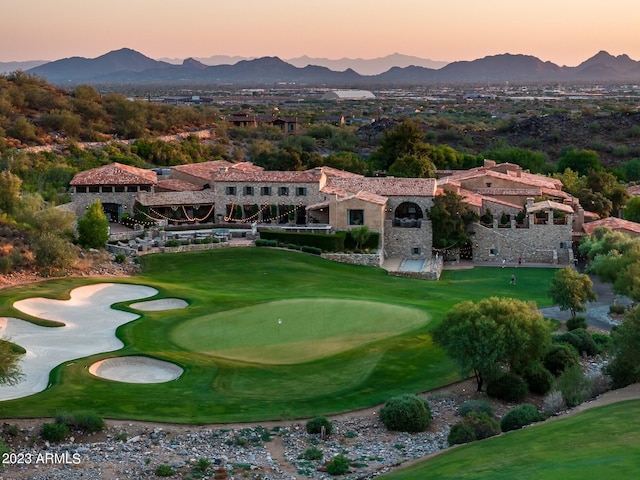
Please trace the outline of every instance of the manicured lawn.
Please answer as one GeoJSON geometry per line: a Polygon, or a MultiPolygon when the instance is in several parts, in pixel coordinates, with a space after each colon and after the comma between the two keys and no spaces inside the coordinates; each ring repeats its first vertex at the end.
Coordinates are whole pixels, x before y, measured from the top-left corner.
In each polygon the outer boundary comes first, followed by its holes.
{"type": "Polygon", "coordinates": [[[436,479],[477,480],[485,479],[498,480],[526,479],[531,480],[577,480],[588,479],[599,480],[640,478],[640,431],[635,420],[640,414],[640,401],[630,401],[593,409],[565,419],[550,422],[483,441],[456,448],[413,466],[382,477],[386,480],[436,479]]]}
{"type": "MultiPolygon", "coordinates": [[[[381,403],[396,393],[426,391],[459,379],[455,366],[431,343],[429,332],[453,304],[494,295],[536,301],[541,306],[550,304],[546,294],[554,269],[517,269],[518,285],[508,285],[513,269],[490,268],[445,272],[440,282],[391,277],[384,270],[339,264],[295,252],[266,249],[244,248],[177,254],[143,256],[143,274],[127,281],[158,288],[158,298],[177,297],[190,303],[187,309],[142,313],[142,318],[118,328],[118,335],[126,345],[117,355],[145,354],[180,365],[186,372],[177,380],[163,384],[127,384],[94,378],[86,371],[93,362],[115,355],[106,353],[64,364],[51,372],[52,387],[37,395],[0,403],[2,417],[52,416],[62,410],[93,410],[106,417],[196,423],[297,418],[328,414],[381,403]]],[[[71,290],[77,286],[114,279],[64,279],[0,291],[0,316],[25,317],[10,306],[15,300],[31,297],[68,298],[71,290]]],[[[115,307],[129,310],[128,301],[115,307]]]]}

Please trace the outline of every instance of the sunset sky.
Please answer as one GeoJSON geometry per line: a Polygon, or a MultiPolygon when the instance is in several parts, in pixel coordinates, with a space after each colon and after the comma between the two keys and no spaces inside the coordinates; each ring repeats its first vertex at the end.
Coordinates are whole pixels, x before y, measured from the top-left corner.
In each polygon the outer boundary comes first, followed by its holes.
{"type": "Polygon", "coordinates": [[[329,58],[376,58],[396,52],[441,61],[472,60],[486,56],[505,53],[533,55],[560,65],[575,66],[603,49],[613,55],[628,54],[633,60],[640,60],[640,2],[635,0],[540,0],[533,2],[494,0],[450,0],[437,2],[424,0],[191,0],[4,0],[2,4],[2,27],[0,31],[0,61],[53,60],[74,56],[93,58],[126,46],[152,58],[208,57],[214,55],[234,55],[248,57],[276,56],[286,59],[304,55],[329,58]]]}

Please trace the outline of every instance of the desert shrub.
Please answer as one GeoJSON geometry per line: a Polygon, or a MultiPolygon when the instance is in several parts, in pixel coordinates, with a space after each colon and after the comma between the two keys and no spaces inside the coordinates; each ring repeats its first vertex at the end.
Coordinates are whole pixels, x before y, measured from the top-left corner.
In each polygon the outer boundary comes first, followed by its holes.
{"type": "Polygon", "coordinates": [[[55,442],[61,441],[65,439],[69,433],[69,429],[66,424],[62,423],[45,423],[41,430],[41,435],[43,439],[48,441],[55,442]]]}
{"type": "Polygon", "coordinates": [[[579,364],[579,358],[575,349],[569,345],[560,343],[558,344],[552,345],[543,360],[544,367],[552,373],[556,377],[562,373],[565,369],[579,364]]]}
{"type": "Polygon", "coordinates": [[[590,395],[592,388],[591,382],[583,373],[579,364],[568,368],[558,377],[556,387],[561,392],[567,407],[572,408],[584,402],[590,395]]]}
{"type": "Polygon", "coordinates": [[[524,371],[522,376],[527,385],[530,392],[535,394],[544,395],[550,391],[554,381],[554,378],[550,371],[545,368],[541,363],[533,363],[524,371]]]}
{"type": "Polygon", "coordinates": [[[127,258],[125,254],[123,253],[119,253],[115,255],[114,261],[119,264],[123,264],[126,263],[127,258]]]}
{"type": "Polygon", "coordinates": [[[553,390],[544,398],[542,408],[543,412],[548,415],[555,415],[562,411],[566,409],[566,404],[564,400],[563,396],[561,392],[557,390],[553,390]]]}
{"type": "Polygon", "coordinates": [[[155,470],[155,474],[160,477],[168,477],[172,476],[176,474],[175,470],[169,465],[163,464],[157,466],[155,470]]]}
{"type": "Polygon", "coordinates": [[[591,392],[590,396],[595,397],[612,389],[612,381],[611,377],[603,373],[599,372],[595,374],[588,377],[591,383],[591,392]]]}
{"type": "Polygon", "coordinates": [[[415,395],[409,394],[404,394],[399,396],[391,398],[380,411],[380,419],[387,429],[394,431],[413,432],[420,432],[426,430],[429,426],[431,422],[431,411],[427,401],[415,395]]]}
{"type": "Polygon", "coordinates": [[[171,240],[167,240],[165,244],[166,247],[176,247],[180,246],[180,242],[178,240],[172,239],[171,240]]]}
{"type": "Polygon", "coordinates": [[[212,464],[211,460],[205,457],[200,457],[197,461],[194,468],[198,473],[204,474],[208,471],[212,464]]]}
{"type": "Polygon", "coordinates": [[[307,460],[321,460],[323,456],[323,452],[319,449],[315,447],[311,447],[307,449],[301,454],[301,458],[307,460]]]}
{"type": "Polygon", "coordinates": [[[523,404],[511,410],[502,420],[500,425],[503,432],[519,429],[532,423],[544,420],[544,416],[539,412],[536,407],[530,404],[523,404]]]}
{"type": "Polygon", "coordinates": [[[466,400],[458,409],[458,414],[463,417],[467,416],[470,413],[484,413],[490,416],[493,416],[493,409],[489,403],[485,401],[481,400],[466,400]]]}
{"type": "Polygon", "coordinates": [[[520,377],[510,372],[508,372],[500,376],[488,383],[486,392],[491,397],[503,400],[509,402],[519,402],[528,394],[528,388],[526,382],[520,377]]]}
{"type": "Polygon", "coordinates": [[[568,331],[572,331],[579,328],[586,329],[587,327],[587,323],[585,318],[580,316],[575,316],[577,317],[572,317],[567,320],[566,322],[566,326],[568,331]]]}
{"type": "Polygon", "coordinates": [[[623,314],[625,311],[625,307],[622,305],[617,304],[613,304],[609,306],[609,312],[613,314],[623,314]]]}
{"type": "Polygon", "coordinates": [[[576,329],[569,332],[576,336],[580,341],[578,345],[578,352],[581,354],[585,354],[588,356],[593,356],[598,354],[599,350],[597,346],[590,333],[583,329],[576,329]]]}
{"type": "Polygon", "coordinates": [[[469,443],[477,440],[475,430],[472,425],[464,421],[462,421],[452,425],[447,440],[450,445],[469,443]]]}
{"type": "Polygon", "coordinates": [[[101,431],[104,429],[105,425],[103,418],[92,412],[78,412],[80,413],[72,414],[64,413],[56,415],[56,423],[61,424],[65,424],[71,430],[81,431],[87,433],[93,433],[101,431]]]}
{"type": "Polygon", "coordinates": [[[318,434],[322,433],[322,427],[324,427],[326,435],[330,435],[333,430],[333,424],[326,417],[320,416],[308,421],[306,425],[306,429],[307,433],[312,434],[318,434]]]}
{"type": "Polygon", "coordinates": [[[596,332],[591,334],[591,336],[598,349],[600,353],[608,351],[610,348],[612,343],[612,339],[610,335],[596,332]]]}
{"type": "Polygon", "coordinates": [[[500,426],[496,420],[488,415],[483,413],[469,413],[462,422],[469,425],[474,430],[477,440],[481,440],[493,436],[498,435],[501,431],[500,426]]]}
{"type": "Polygon", "coordinates": [[[326,465],[327,471],[330,475],[342,475],[348,472],[350,467],[350,462],[347,458],[342,455],[337,455],[326,465]]]}

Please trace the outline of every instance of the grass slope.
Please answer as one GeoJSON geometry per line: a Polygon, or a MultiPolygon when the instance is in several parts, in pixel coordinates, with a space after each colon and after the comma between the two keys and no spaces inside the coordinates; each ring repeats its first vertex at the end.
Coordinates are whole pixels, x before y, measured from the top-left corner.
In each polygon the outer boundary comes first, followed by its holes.
{"type": "MultiPolygon", "coordinates": [[[[117,355],[145,354],[180,365],[185,371],[181,378],[169,383],[144,385],[113,382],[92,377],[86,371],[93,362],[114,355],[105,353],[59,366],[51,374],[52,387],[34,396],[3,402],[0,410],[3,417],[53,416],[60,411],[91,409],[106,417],[197,423],[297,418],[343,411],[381,403],[394,394],[427,390],[458,380],[458,374],[452,362],[431,344],[429,332],[452,305],[463,300],[477,300],[491,295],[537,301],[540,306],[550,304],[546,294],[554,269],[518,269],[518,285],[508,285],[513,269],[485,268],[445,272],[440,282],[393,277],[380,269],[339,264],[296,252],[246,248],[141,257],[144,273],[129,281],[157,288],[160,292],[156,298],[177,297],[189,301],[189,308],[162,312],[143,312],[141,318],[119,328],[117,333],[126,346],[117,355]],[[293,305],[301,299],[344,301],[354,305],[358,302],[385,304],[390,316],[395,311],[420,311],[418,323],[402,321],[391,331],[388,320],[370,337],[353,340],[354,331],[345,323],[341,333],[334,324],[332,338],[347,342],[338,348],[327,348],[332,342],[325,339],[326,356],[312,356],[299,363],[287,363],[287,354],[280,353],[279,363],[264,362],[264,356],[275,354],[268,348],[248,359],[247,350],[235,358],[222,358],[221,353],[190,342],[199,334],[198,319],[237,316],[237,309],[252,309],[257,319],[261,308],[285,301],[293,305]],[[175,334],[184,330],[186,339],[175,334]]],[[[65,279],[0,291],[0,315],[22,317],[11,305],[15,300],[36,296],[64,299],[77,286],[99,282],[106,279],[65,279]]],[[[250,330],[252,325],[239,323],[231,338],[240,338],[239,332],[250,330]]],[[[370,315],[370,310],[354,309],[353,316],[370,315]]],[[[125,302],[115,307],[131,311],[125,302]]],[[[310,334],[304,341],[310,343],[315,340],[310,334]]]]}
{"type": "Polygon", "coordinates": [[[640,416],[640,401],[630,401],[592,409],[574,416],[506,434],[502,436],[456,448],[413,466],[382,477],[386,480],[408,480],[412,479],[503,480],[521,479],[534,480],[564,480],[638,478],[640,474],[640,433],[635,422],[629,420],[640,416]]]}

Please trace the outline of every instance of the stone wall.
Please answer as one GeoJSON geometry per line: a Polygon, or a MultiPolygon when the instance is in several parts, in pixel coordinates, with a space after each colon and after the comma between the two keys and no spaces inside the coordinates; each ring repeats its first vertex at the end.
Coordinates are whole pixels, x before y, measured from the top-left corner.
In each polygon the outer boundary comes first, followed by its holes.
{"type": "Polygon", "coordinates": [[[392,220],[386,219],[385,224],[384,237],[385,255],[388,257],[399,257],[415,259],[431,259],[433,241],[432,226],[431,221],[427,219],[422,219],[420,223],[420,227],[394,227],[392,220]]]}
{"type": "Polygon", "coordinates": [[[342,263],[372,267],[380,267],[384,261],[380,250],[374,254],[354,254],[332,253],[324,253],[320,256],[325,259],[337,262],[342,263]]]}
{"type": "Polygon", "coordinates": [[[512,222],[511,228],[488,228],[478,224],[473,225],[473,261],[492,262],[490,261],[501,262],[505,260],[510,263],[517,262],[520,257],[524,262],[547,263],[553,264],[558,263],[570,263],[573,259],[573,253],[571,249],[572,241],[572,234],[571,225],[531,225],[527,228],[515,228],[512,222]]]}

